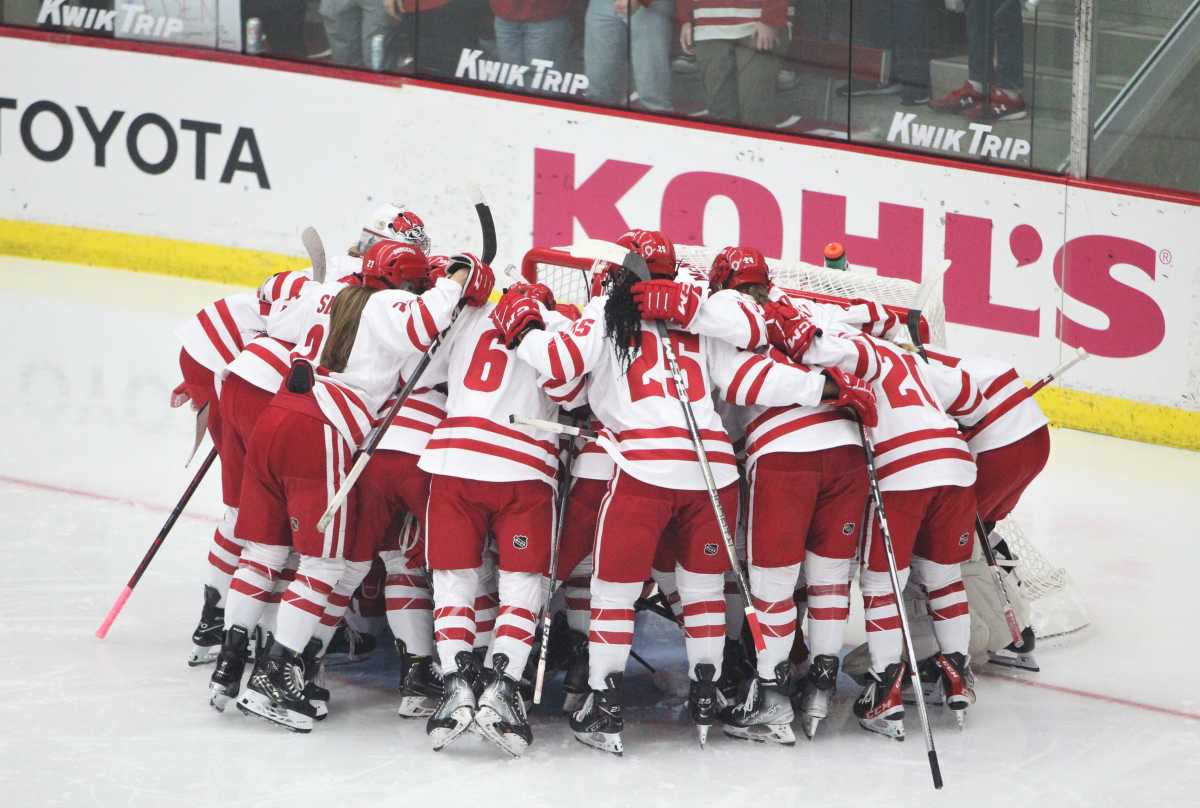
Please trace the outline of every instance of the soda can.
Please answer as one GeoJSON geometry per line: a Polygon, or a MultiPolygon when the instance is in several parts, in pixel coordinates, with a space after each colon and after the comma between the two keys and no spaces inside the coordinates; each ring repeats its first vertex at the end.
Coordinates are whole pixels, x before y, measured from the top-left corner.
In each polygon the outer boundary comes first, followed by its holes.
{"type": "Polygon", "coordinates": [[[257,17],[252,17],[246,20],[245,27],[245,43],[244,52],[248,54],[260,54],[264,52],[264,39],[261,19],[257,17]]]}
{"type": "Polygon", "coordinates": [[[368,58],[369,68],[375,72],[383,71],[385,67],[385,33],[376,33],[370,37],[368,58]]]}

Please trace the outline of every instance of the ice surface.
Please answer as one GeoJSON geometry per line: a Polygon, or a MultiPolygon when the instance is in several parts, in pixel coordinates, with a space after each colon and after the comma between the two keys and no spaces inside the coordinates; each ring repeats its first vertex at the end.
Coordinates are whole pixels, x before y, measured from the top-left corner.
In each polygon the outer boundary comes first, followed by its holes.
{"type": "Polygon", "coordinates": [[[649,675],[631,662],[630,709],[623,760],[581,747],[556,715],[534,714],[535,744],[516,762],[471,737],[438,754],[429,751],[422,724],[396,718],[391,652],[362,666],[332,671],[332,716],[306,738],[206,706],[208,668],[188,669],[184,663],[198,607],[206,546],[220,508],[214,476],[201,489],[104,642],[92,634],[191,475],[182,467],[193,434],[190,414],[166,406],[178,377],[174,325],[226,290],[213,284],[4,258],[0,262],[0,332],[6,360],[0,368],[0,511],[3,515],[0,610],[0,805],[301,806],[313,805],[590,806],[929,805],[1200,806],[1200,703],[1193,581],[1200,557],[1195,511],[1200,455],[1061,430],[1054,432],[1052,460],[1019,509],[1022,522],[1047,556],[1067,565],[1094,618],[1086,632],[1039,649],[1040,675],[985,671],[964,733],[940,710],[932,711],[947,789],[934,796],[914,715],[903,745],[859,731],[848,711],[855,688],[845,679],[834,712],[815,741],[787,748],[748,745],[715,733],[702,753],[681,711],[682,664],[677,633],[656,617],[642,616],[639,644],[675,695],[662,695],[649,675]]]}

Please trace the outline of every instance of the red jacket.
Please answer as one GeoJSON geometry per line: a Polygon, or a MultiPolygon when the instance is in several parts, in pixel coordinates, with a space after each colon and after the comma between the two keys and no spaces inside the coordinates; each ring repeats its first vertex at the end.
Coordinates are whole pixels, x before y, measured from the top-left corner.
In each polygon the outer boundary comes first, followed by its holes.
{"type": "Polygon", "coordinates": [[[676,0],[676,16],[680,22],[692,22],[697,26],[727,26],[760,21],[772,27],[781,27],[787,24],[788,0],[676,0]],[[722,17],[719,12],[734,12],[746,10],[757,10],[760,14],[757,18],[753,17],[731,15],[722,17]],[[711,16],[703,16],[697,19],[694,13],[698,8],[718,13],[711,16]]]}
{"type": "Polygon", "coordinates": [[[558,18],[566,14],[573,0],[490,0],[491,8],[496,17],[511,21],[522,22],[539,22],[558,18]]]}

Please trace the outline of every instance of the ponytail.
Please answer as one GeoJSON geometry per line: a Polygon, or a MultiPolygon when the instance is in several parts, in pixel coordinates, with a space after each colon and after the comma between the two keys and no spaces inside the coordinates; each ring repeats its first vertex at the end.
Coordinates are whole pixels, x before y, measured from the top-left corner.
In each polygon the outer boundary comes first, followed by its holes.
{"type": "Polygon", "coordinates": [[[331,372],[340,372],[344,370],[355,341],[362,312],[368,300],[377,290],[362,286],[348,286],[340,291],[334,299],[330,313],[330,329],[319,362],[322,367],[331,372]]]}

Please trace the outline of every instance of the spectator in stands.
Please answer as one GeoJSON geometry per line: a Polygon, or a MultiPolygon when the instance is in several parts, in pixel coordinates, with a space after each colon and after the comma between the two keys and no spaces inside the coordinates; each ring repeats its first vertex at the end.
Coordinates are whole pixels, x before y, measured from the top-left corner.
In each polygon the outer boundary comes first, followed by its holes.
{"type": "Polygon", "coordinates": [[[929,0],[893,0],[893,16],[895,32],[894,45],[894,65],[893,76],[900,89],[900,103],[905,106],[923,105],[930,101],[929,8],[929,0]]]}
{"type": "Polygon", "coordinates": [[[709,116],[719,120],[741,122],[752,126],[771,127],[776,123],[776,82],[787,37],[787,0],[677,0],[677,13],[681,23],[680,42],[684,52],[695,53],[700,69],[709,116]]]}
{"type": "Polygon", "coordinates": [[[571,36],[571,23],[568,13],[572,0],[490,0],[491,8],[495,16],[494,27],[498,54],[501,61],[515,64],[528,65],[535,59],[551,61],[556,69],[565,70],[571,36]]]}
{"type": "Polygon", "coordinates": [[[453,77],[463,49],[476,47],[479,5],[473,0],[382,0],[386,13],[405,27],[415,45],[415,66],[418,73],[440,76],[453,77]]]}
{"type": "Polygon", "coordinates": [[[585,72],[589,81],[588,98],[598,103],[623,106],[628,102],[630,93],[628,77],[631,71],[640,106],[651,111],[668,112],[673,111],[670,60],[670,49],[673,30],[673,7],[675,0],[589,0],[585,20],[584,52],[585,72]]]}
{"type": "Polygon", "coordinates": [[[902,89],[893,76],[876,74],[875,67],[883,64],[883,59],[899,39],[899,33],[895,28],[896,22],[893,16],[894,0],[860,0],[850,4],[846,11],[851,32],[851,67],[856,69],[864,65],[870,67],[872,73],[881,76],[865,78],[851,77],[850,81],[836,88],[836,94],[841,97],[857,97],[896,94],[902,89]],[[856,53],[852,48],[867,49],[856,53]]]}
{"type": "MultiPolygon", "coordinates": [[[[957,112],[972,120],[1016,120],[1025,118],[1028,114],[1023,96],[1024,77],[1022,3],[1017,0],[945,0],[946,8],[955,11],[965,11],[967,19],[968,79],[963,85],[928,105],[935,110],[957,112]],[[994,51],[996,69],[990,80],[990,98],[985,104],[984,85],[988,83],[994,51]]],[[[1024,6],[1031,8],[1036,7],[1038,0],[1024,0],[1024,6]]]]}
{"type": "Polygon", "coordinates": [[[385,9],[386,0],[320,0],[319,10],[330,45],[333,61],[340,64],[356,67],[370,66],[376,69],[380,66],[371,64],[371,40],[378,35],[387,36],[393,25],[385,9]]]}

